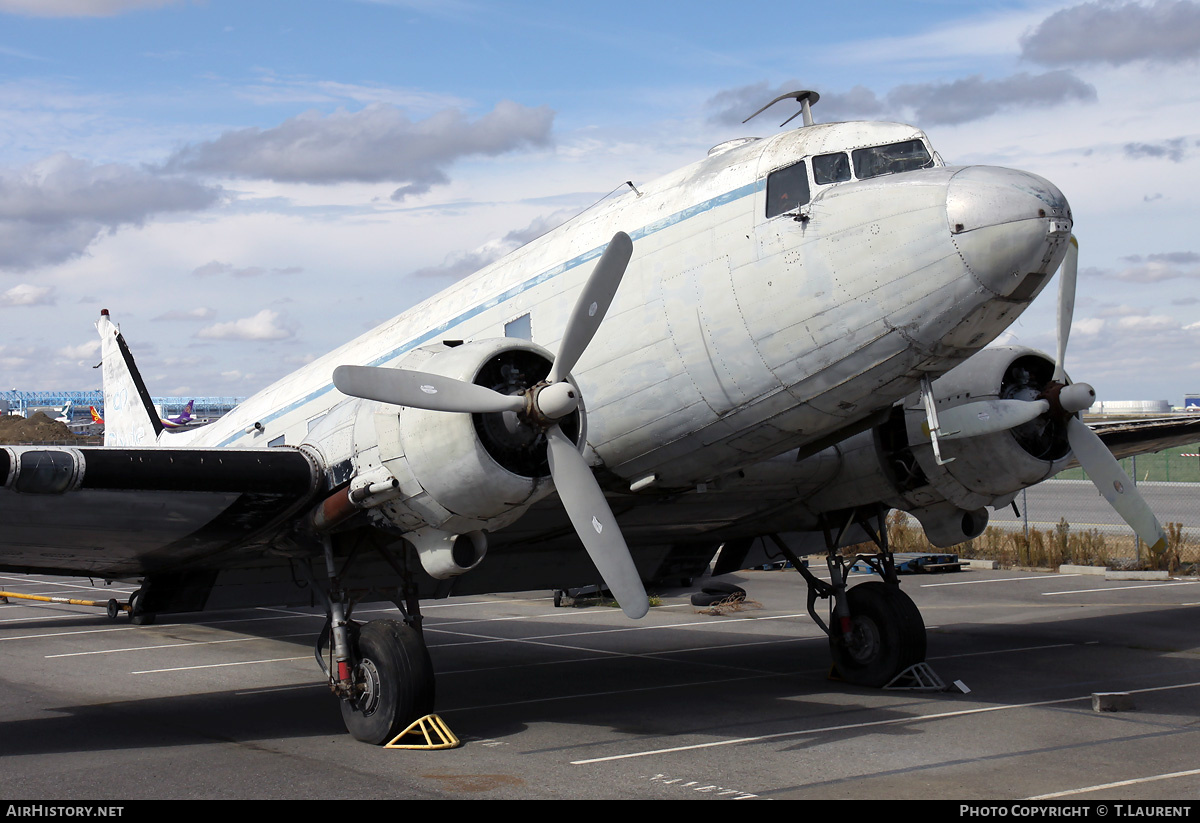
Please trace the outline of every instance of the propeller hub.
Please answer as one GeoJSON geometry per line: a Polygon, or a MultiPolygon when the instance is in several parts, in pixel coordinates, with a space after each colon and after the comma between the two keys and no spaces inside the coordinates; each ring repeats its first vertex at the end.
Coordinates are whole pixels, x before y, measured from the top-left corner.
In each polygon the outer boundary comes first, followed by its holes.
{"type": "Polygon", "coordinates": [[[579,398],[575,388],[568,382],[564,381],[547,385],[536,386],[533,390],[533,407],[538,417],[546,423],[559,420],[574,412],[579,407],[579,398]]]}
{"type": "Polygon", "coordinates": [[[1094,404],[1096,397],[1093,387],[1085,383],[1075,383],[1062,389],[1059,395],[1059,401],[1064,410],[1069,413],[1081,412],[1089,408],[1094,404]]]}
{"type": "Polygon", "coordinates": [[[1091,407],[1095,401],[1095,391],[1089,384],[1081,383],[1066,385],[1057,381],[1051,381],[1042,391],[1038,398],[1047,400],[1050,404],[1050,414],[1060,419],[1070,417],[1091,407]]]}

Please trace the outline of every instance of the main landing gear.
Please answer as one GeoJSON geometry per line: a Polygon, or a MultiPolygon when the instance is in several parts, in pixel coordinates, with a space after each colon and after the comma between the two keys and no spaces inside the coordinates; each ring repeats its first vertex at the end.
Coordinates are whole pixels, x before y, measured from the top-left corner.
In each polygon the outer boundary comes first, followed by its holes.
{"type": "Polygon", "coordinates": [[[826,525],[827,563],[831,579],[828,583],[812,574],[777,535],[768,536],[804,578],[808,586],[807,607],[810,615],[828,636],[833,665],[840,678],[856,685],[885,687],[913,667],[924,662],[926,653],[926,630],[918,608],[908,596],[900,590],[892,553],[887,544],[886,507],[846,511],[836,534],[826,525]],[[874,555],[859,554],[851,558],[842,555],[837,548],[853,525],[861,526],[880,550],[874,555]],[[849,589],[846,583],[849,567],[863,562],[883,579],[861,583],[849,589]],[[815,611],[817,597],[831,600],[828,625],[815,611]]]}
{"type": "Polygon", "coordinates": [[[331,690],[340,700],[341,713],[347,730],[358,740],[376,745],[387,744],[417,721],[434,711],[435,679],[431,660],[422,634],[419,603],[409,577],[388,550],[379,549],[407,582],[391,599],[401,611],[404,620],[380,619],[361,624],[349,619],[356,600],[340,586],[330,539],[325,537],[324,545],[329,584],[326,625],[317,639],[316,658],[327,676],[331,690]]]}

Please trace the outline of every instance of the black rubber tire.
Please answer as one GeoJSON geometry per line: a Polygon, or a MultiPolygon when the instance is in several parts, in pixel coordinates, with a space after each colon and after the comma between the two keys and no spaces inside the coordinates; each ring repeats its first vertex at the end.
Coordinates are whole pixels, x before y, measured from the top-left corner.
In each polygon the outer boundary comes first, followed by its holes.
{"type": "Polygon", "coordinates": [[[744,601],[746,598],[745,592],[737,593],[715,592],[709,592],[703,591],[694,593],[690,597],[692,605],[696,606],[705,607],[723,604],[731,604],[744,601]]]}
{"type": "Polygon", "coordinates": [[[145,595],[143,589],[138,589],[130,596],[129,603],[130,611],[129,611],[131,623],[135,625],[150,625],[156,622],[156,613],[143,611],[143,606],[145,595]]]}
{"type": "Polygon", "coordinates": [[[369,705],[364,705],[365,701],[340,701],[343,720],[348,731],[358,740],[376,745],[387,743],[417,719],[434,711],[435,680],[431,661],[423,639],[417,630],[403,623],[390,620],[374,620],[362,626],[357,634],[355,654],[357,677],[364,671],[361,667],[373,667],[378,679],[378,697],[369,705]]]}
{"type": "Polygon", "coordinates": [[[834,619],[830,641],[831,656],[838,673],[845,681],[861,686],[882,687],[911,665],[924,661],[926,653],[926,630],[919,610],[909,597],[897,587],[880,581],[872,581],[855,586],[847,591],[854,642],[848,647],[834,619]]]}
{"type": "Polygon", "coordinates": [[[727,597],[733,597],[740,600],[745,599],[746,595],[746,591],[741,587],[730,583],[719,581],[709,581],[702,586],[702,592],[709,594],[722,594],[727,597]]]}

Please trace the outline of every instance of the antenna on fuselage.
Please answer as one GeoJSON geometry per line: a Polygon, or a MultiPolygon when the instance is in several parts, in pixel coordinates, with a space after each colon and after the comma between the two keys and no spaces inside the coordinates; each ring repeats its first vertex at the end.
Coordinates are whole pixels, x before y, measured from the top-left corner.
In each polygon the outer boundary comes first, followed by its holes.
{"type": "Polygon", "coordinates": [[[811,106],[817,103],[820,98],[817,92],[809,90],[800,90],[786,93],[777,97],[762,107],[743,121],[745,123],[780,101],[787,99],[795,99],[801,106],[800,110],[782,123],[781,127],[790,122],[797,116],[803,114],[803,126],[810,126],[814,124],[811,112],[811,106]]]}

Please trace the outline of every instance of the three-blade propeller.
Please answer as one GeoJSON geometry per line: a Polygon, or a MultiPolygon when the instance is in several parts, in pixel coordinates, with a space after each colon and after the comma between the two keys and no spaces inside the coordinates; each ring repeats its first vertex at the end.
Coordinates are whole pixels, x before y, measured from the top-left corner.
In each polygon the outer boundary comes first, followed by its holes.
{"type": "Polygon", "coordinates": [[[1078,242],[1073,235],[1061,268],[1057,319],[1057,346],[1055,367],[1050,386],[1057,388],[1034,400],[990,400],[971,402],[939,413],[940,439],[945,440],[984,435],[1020,426],[1045,414],[1065,415],[1067,439],[1075,457],[1101,494],[1144,542],[1156,553],[1166,547],[1166,534],[1141,495],[1104,442],[1076,415],[1093,404],[1096,395],[1090,385],[1083,383],[1066,384],[1065,353],[1072,322],[1078,272],[1078,242]]]}
{"type": "Polygon", "coordinates": [[[481,385],[435,374],[391,368],[340,366],[333,373],[334,386],[347,395],[425,410],[466,413],[518,412],[523,425],[537,426],[545,432],[550,473],[557,492],[578,535],[606,585],[628,617],[641,618],[649,609],[647,595],[626,543],[589,465],[557,423],[580,407],[576,390],[566,379],[593,338],[609,308],[632,254],[632,240],[620,231],[610,241],[577,299],[546,381],[515,395],[506,395],[481,385]]]}

